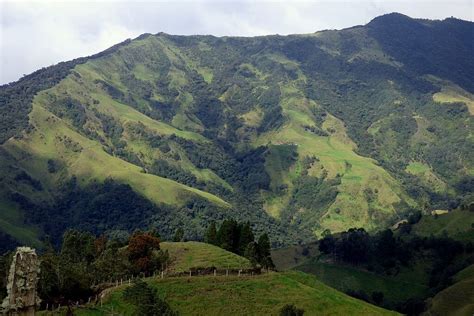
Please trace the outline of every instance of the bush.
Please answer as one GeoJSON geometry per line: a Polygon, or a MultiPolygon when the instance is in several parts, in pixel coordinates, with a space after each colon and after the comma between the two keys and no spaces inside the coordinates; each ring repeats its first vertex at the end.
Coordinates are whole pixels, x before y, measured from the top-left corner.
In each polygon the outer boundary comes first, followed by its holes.
{"type": "Polygon", "coordinates": [[[137,278],[131,286],[126,288],[123,294],[123,299],[127,302],[135,306],[135,315],[146,316],[155,316],[159,315],[166,316],[173,316],[178,314],[173,311],[167,302],[158,297],[156,289],[151,288],[148,284],[141,280],[137,278]]]}
{"type": "Polygon", "coordinates": [[[280,316],[300,316],[304,315],[304,310],[302,309],[297,308],[295,305],[291,304],[286,304],[288,305],[283,306],[280,311],[280,316]]]}

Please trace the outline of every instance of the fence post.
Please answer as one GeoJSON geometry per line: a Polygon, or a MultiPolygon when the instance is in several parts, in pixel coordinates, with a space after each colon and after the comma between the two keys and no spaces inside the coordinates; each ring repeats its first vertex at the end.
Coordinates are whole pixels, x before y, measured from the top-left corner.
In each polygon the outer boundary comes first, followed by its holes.
{"type": "Polygon", "coordinates": [[[214,276],[216,276],[216,269],[214,269],[214,276]]]}
{"type": "Polygon", "coordinates": [[[161,271],[161,279],[165,278],[164,277],[164,271],[161,271]]]}
{"type": "Polygon", "coordinates": [[[229,271],[230,270],[226,269],[226,276],[228,276],[229,271]]]}
{"type": "Polygon", "coordinates": [[[193,276],[192,275],[191,269],[189,272],[189,277],[193,276]]]}

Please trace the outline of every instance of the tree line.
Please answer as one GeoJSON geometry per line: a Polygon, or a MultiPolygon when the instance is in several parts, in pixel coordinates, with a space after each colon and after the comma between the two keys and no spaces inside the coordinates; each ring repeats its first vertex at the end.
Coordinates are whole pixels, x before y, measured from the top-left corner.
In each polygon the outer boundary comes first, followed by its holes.
{"type": "MultiPolygon", "coordinates": [[[[410,234],[410,224],[405,224],[395,233],[389,229],[381,231],[375,234],[369,234],[362,228],[352,228],[345,232],[333,234],[326,230],[323,237],[319,242],[319,249],[323,257],[337,263],[348,264],[381,275],[395,276],[404,268],[413,268],[419,260],[423,261],[428,280],[427,285],[429,289],[426,297],[412,298],[404,302],[399,302],[395,304],[384,302],[383,292],[364,293],[361,289],[357,291],[351,290],[345,292],[350,295],[355,297],[386,308],[393,309],[408,315],[417,315],[423,312],[425,308],[424,299],[437,293],[451,285],[453,282],[452,278],[457,272],[474,263],[474,247],[471,241],[463,242],[452,239],[447,236],[433,237],[421,237],[417,235],[410,234]]],[[[413,222],[420,219],[416,213],[408,219],[413,222]]]]}
{"type": "Polygon", "coordinates": [[[218,229],[214,220],[209,226],[206,232],[205,239],[207,243],[215,245],[249,259],[253,266],[259,265],[265,269],[274,269],[274,264],[271,258],[270,252],[271,248],[270,240],[268,234],[264,233],[256,240],[249,222],[242,223],[232,219],[228,220],[224,220],[218,229]]]}

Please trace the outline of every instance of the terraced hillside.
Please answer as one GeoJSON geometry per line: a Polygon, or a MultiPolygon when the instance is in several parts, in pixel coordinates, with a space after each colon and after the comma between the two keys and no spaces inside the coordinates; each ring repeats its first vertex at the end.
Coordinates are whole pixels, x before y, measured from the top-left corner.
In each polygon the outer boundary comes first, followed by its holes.
{"type": "Polygon", "coordinates": [[[447,209],[472,202],[474,172],[471,104],[474,87],[471,35],[474,29],[473,23],[454,19],[439,21],[416,20],[399,14],[390,14],[375,19],[366,25],[338,31],[326,31],[303,35],[254,37],[175,36],[161,33],[144,35],[120,44],[100,54],[46,68],[0,88],[1,137],[0,160],[0,230],[24,243],[36,243],[46,235],[57,241],[64,230],[71,227],[91,230],[96,233],[125,234],[137,228],[155,227],[168,239],[178,227],[186,227],[186,238],[199,239],[210,221],[231,217],[255,223],[257,232],[271,231],[275,245],[306,241],[328,229],[337,232],[356,226],[374,230],[391,225],[413,210],[447,209]]]}

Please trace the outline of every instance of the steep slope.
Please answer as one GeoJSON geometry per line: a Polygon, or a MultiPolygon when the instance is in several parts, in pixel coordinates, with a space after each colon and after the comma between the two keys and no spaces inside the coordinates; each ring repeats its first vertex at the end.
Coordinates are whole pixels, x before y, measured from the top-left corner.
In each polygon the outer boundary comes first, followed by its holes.
{"type": "Polygon", "coordinates": [[[370,24],[338,31],[326,31],[303,35],[254,37],[175,36],[164,34],[146,34],[97,55],[47,68],[0,89],[1,112],[5,122],[2,132],[0,203],[0,229],[21,240],[30,243],[45,234],[57,236],[67,227],[86,226],[98,233],[134,229],[125,214],[138,221],[138,227],[155,226],[169,237],[178,226],[186,226],[189,237],[199,238],[207,222],[230,216],[252,221],[258,232],[271,231],[277,245],[305,240],[328,229],[334,232],[358,226],[373,230],[393,224],[412,210],[448,209],[473,202],[474,148],[472,114],[473,73],[471,36],[474,31],[474,23],[451,19],[440,21],[415,20],[398,13],[375,18],[370,24]],[[131,197],[114,207],[113,192],[124,192],[131,197]],[[77,196],[93,198],[93,191],[101,192],[101,200],[84,204],[77,196]],[[71,223],[54,224],[62,217],[72,218],[71,223]],[[147,211],[143,212],[127,200],[139,202],[147,211]],[[104,215],[114,209],[117,216],[104,215]]]}

